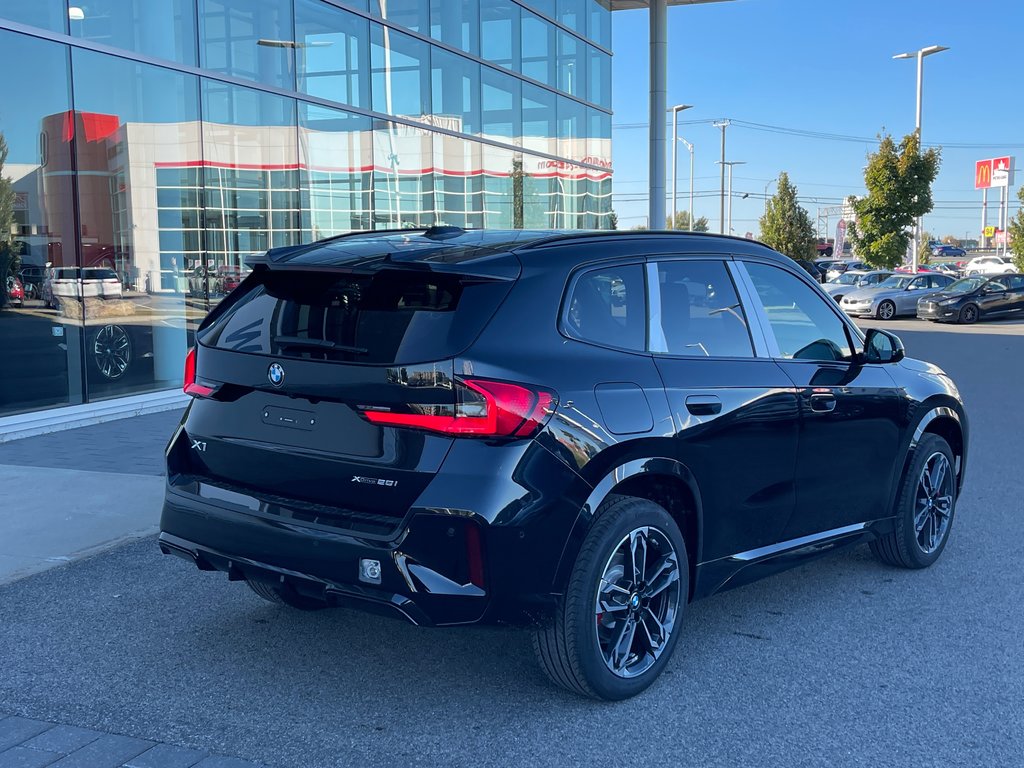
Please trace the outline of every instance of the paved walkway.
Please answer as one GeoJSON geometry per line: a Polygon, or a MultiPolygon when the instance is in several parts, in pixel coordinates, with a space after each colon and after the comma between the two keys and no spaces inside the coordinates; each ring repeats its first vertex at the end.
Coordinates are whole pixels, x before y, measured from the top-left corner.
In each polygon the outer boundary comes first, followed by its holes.
{"type": "Polygon", "coordinates": [[[230,757],[216,756],[196,750],[142,739],[15,716],[4,716],[0,712],[0,768],[167,768],[259,768],[256,764],[230,757]]]}
{"type": "Polygon", "coordinates": [[[124,541],[157,532],[163,489],[163,450],[181,412],[174,411],[133,418],[0,444],[0,488],[6,489],[0,509],[0,584],[87,556],[124,541]]]}

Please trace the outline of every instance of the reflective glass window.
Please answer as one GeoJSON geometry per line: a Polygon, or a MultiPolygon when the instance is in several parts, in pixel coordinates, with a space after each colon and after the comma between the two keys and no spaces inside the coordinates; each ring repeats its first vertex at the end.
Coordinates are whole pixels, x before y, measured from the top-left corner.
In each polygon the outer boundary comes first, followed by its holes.
{"type": "Polygon", "coordinates": [[[64,301],[83,304],[86,316],[102,317],[103,323],[87,323],[84,335],[87,392],[90,399],[177,386],[190,334],[202,313],[188,313],[189,274],[204,261],[196,208],[175,209],[181,219],[162,229],[153,202],[159,199],[157,169],[191,167],[201,161],[198,79],[193,76],[82,49],[73,49],[78,206],[82,236],[80,249],[83,271],[94,270],[64,301]]]}
{"type": "Polygon", "coordinates": [[[0,0],[0,18],[5,18],[20,23],[38,27],[61,33],[65,32],[65,22],[68,16],[77,16],[76,3],[72,0],[70,12],[66,11],[64,0],[0,0]]]}
{"type": "Polygon", "coordinates": [[[540,13],[544,14],[550,18],[555,18],[556,14],[557,4],[556,0],[526,0],[526,4],[540,13]]]}
{"type": "Polygon", "coordinates": [[[560,149],[558,154],[563,157],[580,160],[587,155],[586,116],[586,107],[580,103],[559,95],[557,104],[558,116],[558,136],[560,149]]]}
{"type": "Polygon", "coordinates": [[[430,5],[429,0],[370,0],[369,6],[372,14],[423,35],[430,35],[430,5]]]}
{"type": "Polygon", "coordinates": [[[317,0],[296,0],[296,53],[299,90],[311,95],[364,108],[370,108],[369,68],[369,23],[366,19],[317,0]]]}
{"type": "Polygon", "coordinates": [[[430,114],[430,87],[429,44],[379,24],[373,23],[370,30],[372,79],[372,106],[375,111],[398,116],[415,117],[430,114]]]}
{"type": "Polygon", "coordinates": [[[571,336],[604,346],[639,351],[644,349],[646,332],[647,308],[643,267],[637,263],[603,268],[586,272],[578,277],[565,304],[565,329],[571,336]]]}
{"type": "Polygon", "coordinates": [[[550,229],[555,227],[559,208],[559,196],[563,194],[564,186],[560,178],[561,168],[567,165],[564,161],[554,160],[533,155],[522,154],[522,187],[521,204],[518,198],[515,203],[516,214],[521,206],[522,212],[522,227],[528,229],[550,229]]]}
{"type": "Polygon", "coordinates": [[[195,0],[73,0],[77,11],[70,14],[70,31],[73,36],[155,57],[192,65],[197,64],[195,17],[195,0]]]}
{"type": "Polygon", "coordinates": [[[201,65],[205,68],[283,88],[294,88],[294,58],[295,44],[291,0],[199,0],[201,65]]]}
{"type": "Polygon", "coordinates": [[[589,61],[588,66],[586,96],[590,102],[607,108],[611,107],[611,56],[591,46],[588,46],[588,55],[589,61]]]}
{"type": "Polygon", "coordinates": [[[483,182],[481,144],[441,134],[435,134],[433,144],[434,188],[436,211],[435,223],[464,227],[481,228],[483,224],[483,182]]]}
{"type": "Polygon", "coordinates": [[[556,120],[556,110],[557,96],[554,92],[525,82],[522,87],[522,144],[524,149],[553,154],[557,152],[556,120]]]}
{"type": "Polygon", "coordinates": [[[480,51],[480,0],[430,0],[430,35],[435,39],[471,54],[478,55],[480,51]]]}
{"type": "Polygon", "coordinates": [[[55,270],[77,266],[73,209],[71,139],[75,126],[70,110],[67,46],[0,30],[0,45],[11,62],[32,62],[15,77],[0,78],[0,104],[18,106],[0,111],[0,227],[6,236],[0,240],[0,349],[4,350],[5,375],[0,378],[0,415],[26,410],[81,402],[84,394],[81,379],[82,309],[53,296],[55,270]]]}
{"type": "Polygon", "coordinates": [[[303,205],[303,229],[309,233],[309,239],[316,240],[356,230],[372,229],[373,136],[370,118],[342,111],[299,102],[299,125],[301,166],[303,175],[302,188],[306,201],[303,205]]]}
{"type": "Polygon", "coordinates": [[[588,11],[591,0],[557,0],[557,19],[560,23],[573,30],[581,34],[585,35],[587,31],[587,23],[588,11]]]}
{"type": "Polygon", "coordinates": [[[556,64],[557,68],[557,87],[564,92],[581,98],[587,95],[587,45],[576,37],[566,32],[559,30],[557,34],[558,55],[556,64]]]}
{"type": "Polygon", "coordinates": [[[378,121],[374,126],[373,136],[374,170],[374,228],[393,228],[429,226],[435,221],[435,206],[433,190],[433,133],[425,128],[390,122],[378,121]]]}
{"type": "Polygon", "coordinates": [[[681,260],[660,262],[657,266],[658,285],[652,287],[649,349],[654,352],[678,356],[705,357],[753,357],[754,353],[748,323],[733,283],[723,261],[710,261],[681,260]]]}
{"type": "MultiPolygon", "coordinates": [[[[587,108],[587,153],[586,162],[606,168],[611,168],[611,115],[592,108],[587,108]]],[[[679,147],[681,153],[683,148],[679,147]]]]}
{"type": "Polygon", "coordinates": [[[211,300],[217,300],[231,290],[246,272],[245,258],[269,248],[297,244],[305,239],[298,225],[301,202],[298,160],[296,103],[293,99],[216,81],[204,80],[201,84],[204,114],[203,137],[206,255],[211,284],[211,300]]]}
{"type": "Polygon", "coordinates": [[[610,6],[611,0],[587,0],[588,14],[587,35],[589,39],[607,49],[611,49],[611,13],[610,6]]]}
{"type": "Polygon", "coordinates": [[[520,61],[521,11],[520,6],[508,0],[480,0],[481,28],[481,57],[487,61],[514,70],[518,70],[520,61]]]}
{"type": "Polygon", "coordinates": [[[433,118],[437,126],[464,133],[477,133],[480,128],[480,64],[439,48],[435,48],[431,51],[433,118]]]}
{"type": "Polygon", "coordinates": [[[514,151],[482,144],[482,188],[484,227],[500,229],[523,228],[523,184],[524,178],[522,156],[514,151]]]}
{"type": "Polygon", "coordinates": [[[553,87],[557,87],[556,66],[556,27],[532,13],[524,11],[522,15],[521,61],[520,70],[523,75],[553,87]]]}
{"type": "Polygon", "coordinates": [[[482,135],[502,139],[517,139],[521,133],[521,80],[497,70],[483,66],[481,76],[482,135]]]}

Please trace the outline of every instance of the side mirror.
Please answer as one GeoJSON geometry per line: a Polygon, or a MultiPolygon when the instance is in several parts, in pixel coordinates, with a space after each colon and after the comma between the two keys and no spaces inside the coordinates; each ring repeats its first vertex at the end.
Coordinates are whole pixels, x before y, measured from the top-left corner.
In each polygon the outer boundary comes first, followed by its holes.
{"type": "Polygon", "coordinates": [[[905,348],[899,337],[888,331],[880,329],[869,329],[866,333],[863,358],[866,363],[886,364],[899,362],[905,358],[905,348]]]}

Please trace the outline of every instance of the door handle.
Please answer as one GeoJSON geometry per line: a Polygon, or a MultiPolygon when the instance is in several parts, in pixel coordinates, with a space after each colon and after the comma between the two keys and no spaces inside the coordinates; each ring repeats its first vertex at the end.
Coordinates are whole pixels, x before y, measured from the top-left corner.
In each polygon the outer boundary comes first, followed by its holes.
{"type": "Polygon", "coordinates": [[[810,401],[810,406],[812,411],[821,412],[831,412],[835,410],[837,404],[837,400],[834,394],[828,393],[811,394],[810,401]]]}
{"type": "Polygon", "coordinates": [[[687,409],[692,415],[701,416],[715,415],[721,412],[722,406],[721,402],[718,396],[710,395],[690,395],[686,397],[685,402],[687,409]]]}

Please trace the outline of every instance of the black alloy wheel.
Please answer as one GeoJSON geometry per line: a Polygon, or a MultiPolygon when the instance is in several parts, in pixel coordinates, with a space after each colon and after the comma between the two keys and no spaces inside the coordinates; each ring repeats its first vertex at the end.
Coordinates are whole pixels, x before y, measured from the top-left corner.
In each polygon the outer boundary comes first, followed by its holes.
{"type": "Polygon", "coordinates": [[[873,553],[885,563],[902,567],[916,569],[927,567],[936,561],[946,545],[955,513],[957,486],[954,455],[947,442],[937,434],[925,433],[918,443],[902,481],[897,501],[894,531],[870,543],[873,553]]]}
{"type": "Polygon", "coordinates": [[[958,320],[960,324],[974,324],[979,319],[979,308],[974,304],[967,304],[961,309],[958,320]]]}
{"type": "Polygon", "coordinates": [[[566,595],[562,598],[552,622],[534,633],[534,647],[541,666],[553,682],[575,693],[606,700],[622,700],[645,690],[662,672],[678,640],[679,628],[689,593],[688,555],[678,525],[663,507],[645,499],[617,496],[609,498],[597,512],[597,519],[586,538],[573,569],[566,595]]]}
{"type": "Polygon", "coordinates": [[[93,359],[100,373],[105,379],[113,381],[119,379],[127,372],[132,360],[132,345],[127,331],[122,326],[110,324],[100,329],[93,341],[93,359]]]}

